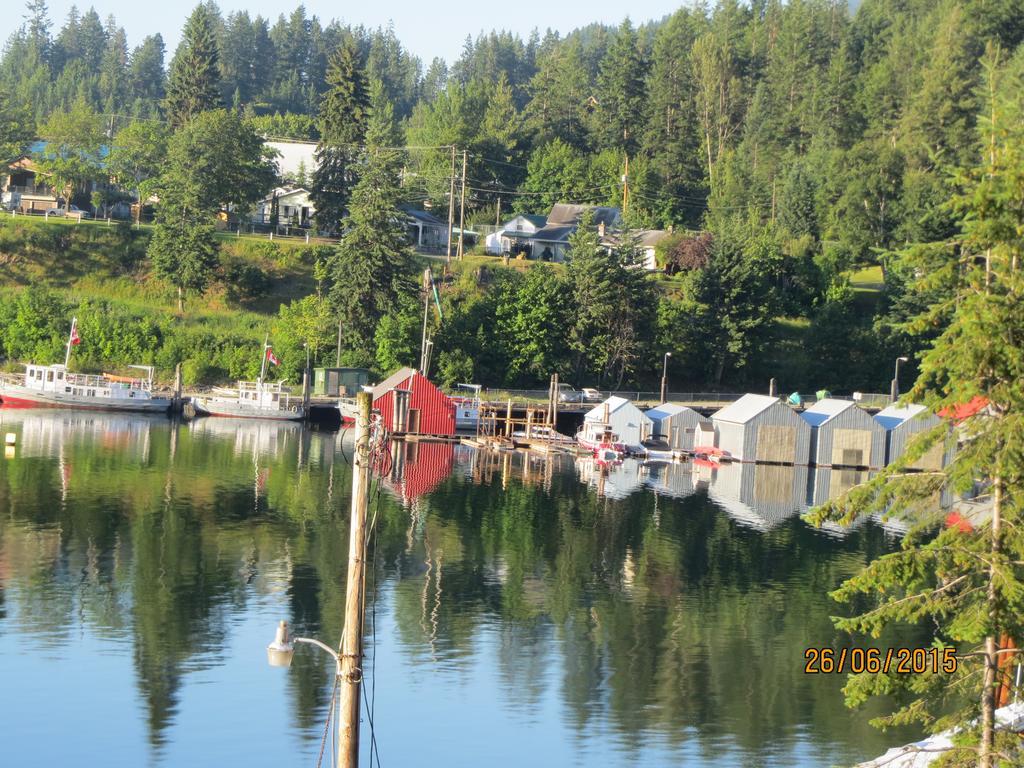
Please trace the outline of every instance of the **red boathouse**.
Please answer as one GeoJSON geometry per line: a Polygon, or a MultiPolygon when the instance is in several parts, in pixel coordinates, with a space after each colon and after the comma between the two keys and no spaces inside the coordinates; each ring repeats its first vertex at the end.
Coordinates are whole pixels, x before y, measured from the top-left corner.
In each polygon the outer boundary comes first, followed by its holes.
{"type": "Polygon", "coordinates": [[[455,406],[452,400],[416,370],[406,367],[395,372],[373,389],[373,408],[380,413],[385,427],[392,432],[431,435],[451,435],[455,433],[455,406]]]}

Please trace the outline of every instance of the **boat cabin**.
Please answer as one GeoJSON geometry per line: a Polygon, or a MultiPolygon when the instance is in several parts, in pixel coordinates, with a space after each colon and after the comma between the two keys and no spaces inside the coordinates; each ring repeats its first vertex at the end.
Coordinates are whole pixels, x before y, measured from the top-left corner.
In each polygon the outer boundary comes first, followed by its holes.
{"type": "Polygon", "coordinates": [[[240,403],[244,403],[259,409],[277,409],[289,405],[290,397],[289,393],[284,390],[282,383],[278,382],[274,383],[255,381],[238,381],[238,399],[240,403]]]}
{"type": "Polygon", "coordinates": [[[64,364],[45,365],[27,364],[24,383],[26,389],[46,393],[60,393],[74,396],[119,399],[151,399],[152,369],[147,367],[150,375],[147,379],[101,375],[78,374],[69,372],[64,364]]]}

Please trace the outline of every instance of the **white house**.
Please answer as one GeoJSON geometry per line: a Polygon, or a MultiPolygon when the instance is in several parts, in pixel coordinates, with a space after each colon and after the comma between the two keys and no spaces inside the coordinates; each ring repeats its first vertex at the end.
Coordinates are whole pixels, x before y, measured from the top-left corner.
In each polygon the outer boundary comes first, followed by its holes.
{"type": "Polygon", "coordinates": [[[585,422],[608,425],[614,433],[618,435],[619,441],[631,449],[641,449],[643,441],[651,435],[653,423],[634,403],[622,397],[612,396],[589,411],[584,417],[585,422]]]}
{"type": "Polygon", "coordinates": [[[312,173],[317,168],[315,152],[317,146],[316,142],[302,141],[269,140],[264,142],[265,146],[277,152],[276,163],[279,175],[283,178],[295,178],[301,169],[308,175],[312,173]]]}
{"type": "Polygon", "coordinates": [[[885,466],[886,430],[852,401],[827,398],[818,401],[799,414],[811,426],[810,463],[826,467],[860,467],[872,469],[880,469],[885,466]]]}
{"type": "Polygon", "coordinates": [[[305,188],[278,187],[257,203],[253,213],[252,220],[254,224],[269,225],[273,223],[274,207],[277,207],[277,222],[279,226],[308,227],[312,225],[315,208],[310,198],[310,193],[305,188]]]}
{"type": "Polygon", "coordinates": [[[715,430],[717,447],[729,452],[734,459],[744,461],[807,465],[809,458],[810,426],[793,409],[775,397],[752,394],[744,394],[740,399],[716,412],[712,417],[715,430]]]}
{"type": "MultiPolygon", "coordinates": [[[[628,233],[635,239],[635,245],[639,252],[641,264],[646,271],[654,271],[658,270],[656,255],[656,247],[660,242],[671,234],[668,230],[633,230],[628,233]]],[[[616,232],[602,238],[602,245],[611,250],[619,247],[623,239],[622,233],[616,232]]]]}
{"type": "Polygon", "coordinates": [[[516,254],[520,252],[529,252],[529,240],[537,231],[545,226],[547,220],[545,216],[521,214],[504,223],[500,229],[486,237],[486,252],[491,255],[516,254]]]}
{"type": "Polygon", "coordinates": [[[560,262],[564,261],[569,245],[569,238],[576,232],[585,213],[591,212],[593,216],[593,225],[598,228],[599,237],[604,238],[606,233],[620,226],[622,218],[619,208],[558,203],[553,206],[547,218],[545,225],[527,238],[529,246],[529,257],[536,260],[560,262]]]}
{"type": "Polygon", "coordinates": [[[448,242],[448,226],[446,222],[439,219],[426,211],[414,209],[405,209],[407,220],[407,230],[412,245],[419,250],[440,252],[445,249],[448,242]]]}

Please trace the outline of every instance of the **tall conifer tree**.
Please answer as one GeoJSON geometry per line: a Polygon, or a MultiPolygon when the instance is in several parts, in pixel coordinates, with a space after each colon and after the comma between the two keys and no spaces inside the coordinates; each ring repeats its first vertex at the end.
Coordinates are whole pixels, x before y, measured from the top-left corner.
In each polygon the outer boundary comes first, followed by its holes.
{"type": "Polygon", "coordinates": [[[216,108],[221,105],[220,78],[218,63],[219,58],[216,40],[216,20],[208,5],[197,5],[184,26],[183,37],[170,67],[166,98],[164,104],[168,120],[176,130],[201,112],[216,108]]]}
{"type": "Polygon", "coordinates": [[[373,110],[369,116],[366,134],[367,145],[357,171],[358,180],[352,191],[349,212],[343,223],[344,235],[332,259],[334,282],[331,299],[339,314],[343,348],[350,363],[372,365],[375,349],[374,338],[378,323],[385,314],[397,306],[400,296],[414,289],[410,280],[411,252],[405,227],[405,214],[400,208],[401,192],[398,175],[404,153],[394,148],[396,133],[392,108],[378,86],[373,110]]]}
{"type": "Polygon", "coordinates": [[[594,121],[592,131],[600,147],[622,149],[632,156],[639,145],[646,108],[646,88],[645,81],[647,65],[642,53],[637,35],[627,18],[621,25],[605,57],[601,60],[596,98],[597,106],[593,114],[594,121]]]}
{"type": "Polygon", "coordinates": [[[992,56],[988,61],[988,99],[978,137],[983,148],[980,164],[957,178],[962,191],[954,200],[962,231],[950,241],[914,246],[900,255],[914,275],[910,290],[935,298],[910,324],[919,328],[944,324],[945,330],[922,356],[920,376],[909,397],[944,416],[942,424],[913,443],[906,454],[869,483],[815,513],[817,521],[829,517],[851,520],[873,510],[901,516],[913,524],[901,550],[873,561],[835,594],[868,610],[836,622],[840,629],[877,636],[889,625],[911,623],[927,628],[944,663],[941,675],[929,668],[924,674],[868,673],[852,676],[846,690],[852,704],[900,690],[910,694],[906,704],[882,724],[920,722],[932,731],[960,728],[949,764],[984,767],[1020,765],[1024,755],[1019,737],[997,740],[995,717],[1001,687],[1009,685],[1021,652],[1008,638],[1019,643],[1024,634],[1024,397],[1020,384],[1024,363],[1024,253],[1019,233],[1024,227],[1024,81],[1020,56],[1008,71],[998,69],[992,56]],[[932,447],[956,439],[960,448],[951,463],[940,470],[913,472],[908,469],[932,447]],[[978,496],[977,510],[952,521],[938,502],[945,494],[969,492],[978,496]]]}
{"type": "Polygon", "coordinates": [[[349,36],[331,56],[327,72],[328,89],[322,99],[319,115],[320,141],[315,152],[316,164],[311,180],[312,184],[311,196],[316,208],[318,225],[321,230],[336,232],[344,215],[355,180],[353,163],[365,138],[369,109],[369,95],[367,79],[359,60],[359,54],[354,40],[349,36]]]}

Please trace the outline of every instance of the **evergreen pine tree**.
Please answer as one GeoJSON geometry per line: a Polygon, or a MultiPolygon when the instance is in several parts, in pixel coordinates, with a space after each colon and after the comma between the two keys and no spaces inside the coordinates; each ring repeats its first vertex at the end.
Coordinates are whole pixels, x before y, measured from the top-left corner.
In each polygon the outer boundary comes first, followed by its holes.
{"type": "Polygon", "coordinates": [[[700,151],[699,134],[694,106],[694,83],[688,54],[697,36],[698,21],[690,11],[683,9],[676,12],[658,32],[655,38],[649,82],[649,117],[644,143],[645,153],[653,159],[661,218],[668,222],[683,223],[693,226],[698,225],[704,209],[703,199],[706,195],[700,151]]]}
{"type": "Polygon", "coordinates": [[[635,241],[627,234],[616,233],[617,247],[611,249],[602,243],[592,213],[586,212],[569,241],[568,272],[575,315],[569,328],[568,341],[575,360],[574,366],[577,379],[586,375],[596,376],[599,385],[606,383],[618,389],[627,374],[636,373],[643,348],[653,334],[657,301],[645,271],[638,265],[639,253],[635,241]]]}
{"type": "Polygon", "coordinates": [[[645,81],[647,66],[642,53],[637,34],[627,18],[619,28],[611,46],[601,61],[596,94],[597,106],[593,113],[592,133],[599,147],[623,149],[629,155],[635,154],[642,137],[643,118],[646,113],[646,88],[645,81]]]}
{"type": "Polygon", "coordinates": [[[216,40],[216,20],[208,5],[202,4],[197,6],[188,19],[183,31],[183,37],[170,66],[166,97],[164,105],[169,123],[175,130],[202,112],[221,106],[220,79],[218,63],[219,57],[216,40]]]}
{"type": "Polygon", "coordinates": [[[18,107],[12,104],[9,93],[0,85],[0,161],[3,167],[25,153],[29,143],[34,135],[32,120],[27,110],[18,107]]]}
{"type": "Polygon", "coordinates": [[[311,198],[314,202],[319,229],[329,232],[337,232],[355,182],[353,162],[365,137],[369,108],[368,83],[359,60],[359,54],[354,40],[348,36],[340,47],[332,53],[326,75],[328,89],[321,102],[319,113],[320,140],[315,153],[316,165],[311,178],[312,185],[311,198]]]}
{"type": "Polygon", "coordinates": [[[136,110],[144,115],[154,115],[164,96],[164,83],[165,79],[164,64],[164,43],[161,35],[157,34],[145,38],[142,43],[132,51],[129,69],[130,93],[138,106],[136,110]]]}
{"type": "Polygon", "coordinates": [[[1019,765],[1024,755],[1016,735],[998,745],[995,727],[998,688],[1007,683],[1021,653],[1005,640],[1024,638],[1024,454],[1024,397],[1020,385],[1024,361],[1024,249],[1018,234],[1024,226],[1021,191],[1024,187],[1024,89],[1019,56],[1016,69],[1002,71],[988,58],[988,102],[978,134],[983,151],[979,165],[958,178],[962,191],[954,200],[962,231],[950,241],[915,246],[902,253],[912,275],[911,290],[937,299],[910,324],[919,328],[943,324],[945,329],[921,358],[920,376],[908,397],[945,416],[943,423],[911,444],[906,454],[870,482],[813,514],[817,521],[830,517],[848,521],[872,511],[901,516],[913,525],[900,550],[873,561],[834,594],[866,611],[836,622],[841,630],[876,636],[891,624],[916,624],[929,632],[944,662],[941,674],[854,674],[845,690],[852,706],[874,695],[907,692],[908,702],[881,724],[920,722],[933,732],[958,727],[950,764],[980,766],[1019,765]],[[960,446],[954,460],[942,469],[914,473],[908,469],[933,446],[956,438],[960,446]],[[938,499],[966,492],[979,495],[979,511],[951,524],[938,499]]]}
{"type": "Polygon", "coordinates": [[[357,174],[358,180],[352,190],[348,214],[342,225],[344,235],[335,252],[332,261],[333,286],[330,298],[339,315],[343,349],[346,353],[345,359],[354,364],[372,365],[376,348],[374,339],[379,321],[397,305],[401,295],[413,290],[410,274],[412,265],[404,212],[399,207],[401,196],[398,175],[403,153],[394,148],[395,131],[393,109],[383,98],[382,88],[378,85],[374,108],[369,116],[366,131],[367,148],[361,154],[357,174]]]}

